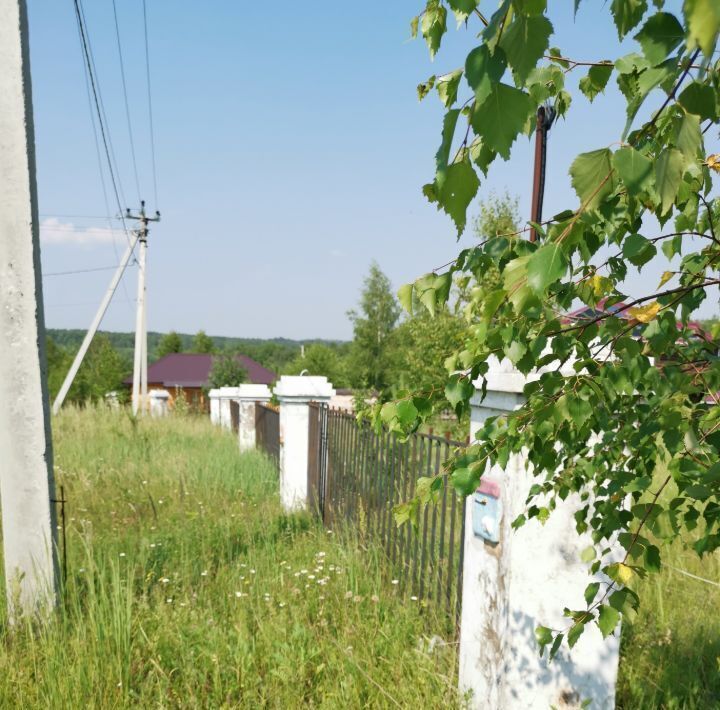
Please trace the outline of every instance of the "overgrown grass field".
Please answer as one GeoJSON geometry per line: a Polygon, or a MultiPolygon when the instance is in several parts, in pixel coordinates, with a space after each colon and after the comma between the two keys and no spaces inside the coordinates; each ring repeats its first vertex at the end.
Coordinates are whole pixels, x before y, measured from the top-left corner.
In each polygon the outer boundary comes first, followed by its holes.
{"type": "MultiPolygon", "coordinates": [[[[337,531],[328,534],[311,516],[284,516],[278,504],[277,473],[266,459],[256,454],[238,455],[235,438],[198,417],[135,422],[121,411],[69,409],[53,420],[57,479],[66,494],[68,576],[58,617],[44,629],[23,625],[8,634],[4,598],[0,600],[0,707],[26,708],[203,707],[457,707],[463,704],[456,692],[457,644],[446,619],[400,595],[387,575],[381,552],[337,531]]],[[[618,696],[620,708],[720,708],[720,588],[677,573],[672,567],[720,582],[720,562],[717,554],[701,561],[678,549],[665,559],[665,571],[645,583],[641,612],[633,625],[624,625],[618,696]]]]}
{"type": "Polygon", "coordinates": [[[206,419],[180,418],[135,423],[123,412],[69,409],[54,419],[56,478],[66,491],[68,577],[60,615],[44,630],[25,628],[3,636],[0,654],[0,708],[204,707],[394,707],[456,705],[456,646],[444,620],[409,600],[400,599],[391,580],[385,578],[380,554],[336,533],[329,534],[309,516],[284,516],[278,503],[276,470],[261,455],[239,455],[235,438],[210,426],[206,419]]]}

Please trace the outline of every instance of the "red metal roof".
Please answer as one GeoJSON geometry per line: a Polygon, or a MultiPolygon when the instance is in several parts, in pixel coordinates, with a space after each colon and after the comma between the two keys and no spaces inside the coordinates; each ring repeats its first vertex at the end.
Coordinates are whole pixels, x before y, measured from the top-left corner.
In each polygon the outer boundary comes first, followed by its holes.
{"type": "MultiPolygon", "coordinates": [[[[165,387],[203,387],[207,385],[209,374],[212,367],[213,355],[207,354],[179,353],[171,353],[148,366],[148,384],[161,385],[165,387]]],[[[247,382],[254,384],[272,384],[277,378],[277,374],[244,355],[237,355],[236,358],[245,369],[247,373],[247,382]]],[[[132,377],[125,379],[125,384],[132,384],[132,377]]]]}

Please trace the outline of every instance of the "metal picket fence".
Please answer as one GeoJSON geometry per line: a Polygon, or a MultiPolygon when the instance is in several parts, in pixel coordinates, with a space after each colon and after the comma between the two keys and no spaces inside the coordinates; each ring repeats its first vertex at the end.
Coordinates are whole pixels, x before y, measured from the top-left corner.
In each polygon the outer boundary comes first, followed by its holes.
{"type": "Polygon", "coordinates": [[[280,429],[279,424],[279,411],[273,407],[259,402],[255,404],[255,416],[256,444],[259,449],[263,450],[271,459],[279,466],[280,438],[279,433],[280,429]]]}
{"type": "Polygon", "coordinates": [[[416,433],[403,442],[390,432],[375,433],[368,423],[358,423],[353,415],[313,403],[310,408],[308,481],[312,501],[327,526],[350,524],[361,535],[379,542],[383,547],[389,563],[389,568],[401,591],[425,601],[441,605],[459,620],[462,584],[465,502],[445,486],[436,505],[427,506],[421,513],[416,529],[408,524],[398,528],[393,517],[393,506],[412,498],[418,478],[438,474],[454,448],[465,444],[437,436],[416,433]]]}

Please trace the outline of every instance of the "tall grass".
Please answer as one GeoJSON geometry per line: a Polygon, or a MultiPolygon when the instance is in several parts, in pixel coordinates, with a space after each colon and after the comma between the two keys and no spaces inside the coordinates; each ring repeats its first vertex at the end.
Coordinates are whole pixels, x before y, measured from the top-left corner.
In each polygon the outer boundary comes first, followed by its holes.
{"type": "Polygon", "coordinates": [[[381,552],[362,548],[348,536],[328,533],[309,516],[284,516],[278,505],[277,474],[265,458],[254,454],[238,455],[235,439],[202,419],[186,418],[135,422],[122,412],[68,409],[54,420],[57,479],[66,489],[68,573],[59,615],[45,628],[33,628],[30,623],[3,635],[0,650],[0,707],[104,708],[123,707],[391,707],[456,705],[456,645],[440,615],[398,596],[396,587],[384,576],[381,552]]]}

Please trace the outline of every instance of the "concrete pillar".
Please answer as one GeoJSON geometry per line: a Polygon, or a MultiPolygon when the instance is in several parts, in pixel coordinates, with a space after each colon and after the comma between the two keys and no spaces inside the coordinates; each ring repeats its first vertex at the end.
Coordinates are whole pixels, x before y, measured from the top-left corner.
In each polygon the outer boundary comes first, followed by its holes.
{"type": "Polygon", "coordinates": [[[255,409],[256,402],[268,402],[271,398],[271,392],[268,386],[263,384],[243,384],[238,387],[238,394],[234,399],[239,403],[239,417],[238,436],[239,448],[241,452],[254,449],[256,444],[255,409]]]}
{"type": "Polygon", "coordinates": [[[228,430],[232,430],[232,422],[230,402],[238,398],[239,387],[222,387],[218,389],[219,411],[219,425],[228,430]]]}
{"type": "Polygon", "coordinates": [[[51,500],[54,496],[52,449],[46,376],[45,339],[38,224],[33,125],[26,8],[24,0],[0,0],[0,367],[0,491],[5,572],[10,619],[21,613],[47,612],[56,604],[55,517],[51,500]]]}
{"type": "Polygon", "coordinates": [[[210,419],[212,424],[219,425],[220,423],[220,389],[211,389],[208,394],[210,405],[210,419]]]}
{"type": "Polygon", "coordinates": [[[168,415],[169,411],[169,401],[170,395],[168,391],[163,389],[154,389],[149,392],[149,399],[150,415],[153,417],[163,417],[168,415]]]}
{"type": "MultiPolygon", "coordinates": [[[[589,625],[573,650],[564,646],[552,663],[539,656],[534,631],[538,624],[561,630],[570,624],[562,612],[565,606],[575,609],[585,608],[583,592],[592,579],[580,559],[580,552],[592,543],[589,536],[577,536],[573,514],[581,505],[577,495],[560,503],[544,526],[533,519],[514,532],[510,523],[522,512],[533,477],[525,470],[525,455],[512,457],[504,469],[494,467],[484,475],[480,491],[500,498],[500,517],[496,543],[489,542],[473,531],[494,526],[483,514],[487,507],[468,500],[465,525],[459,681],[461,692],[472,691],[471,707],[487,709],[545,709],[549,707],[580,707],[582,700],[593,699],[592,708],[614,708],[615,688],[619,656],[619,633],[605,640],[595,625],[589,625]]],[[[481,402],[479,391],[472,403],[471,438],[486,419],[515,409],[523,403],[523,387],[528,380],[507,361],[494,361],[487,376],[487,397],[481,402]]]]}
{"type": "Polygon", "coordinates": [[[280,492],[282,507],[288,512],[304,509],[308,506],[308,447],[309,405],[311,401],[327,403],[336,392],[325,376],[282,376],[273,391],[280,404],[280,492]]]}

